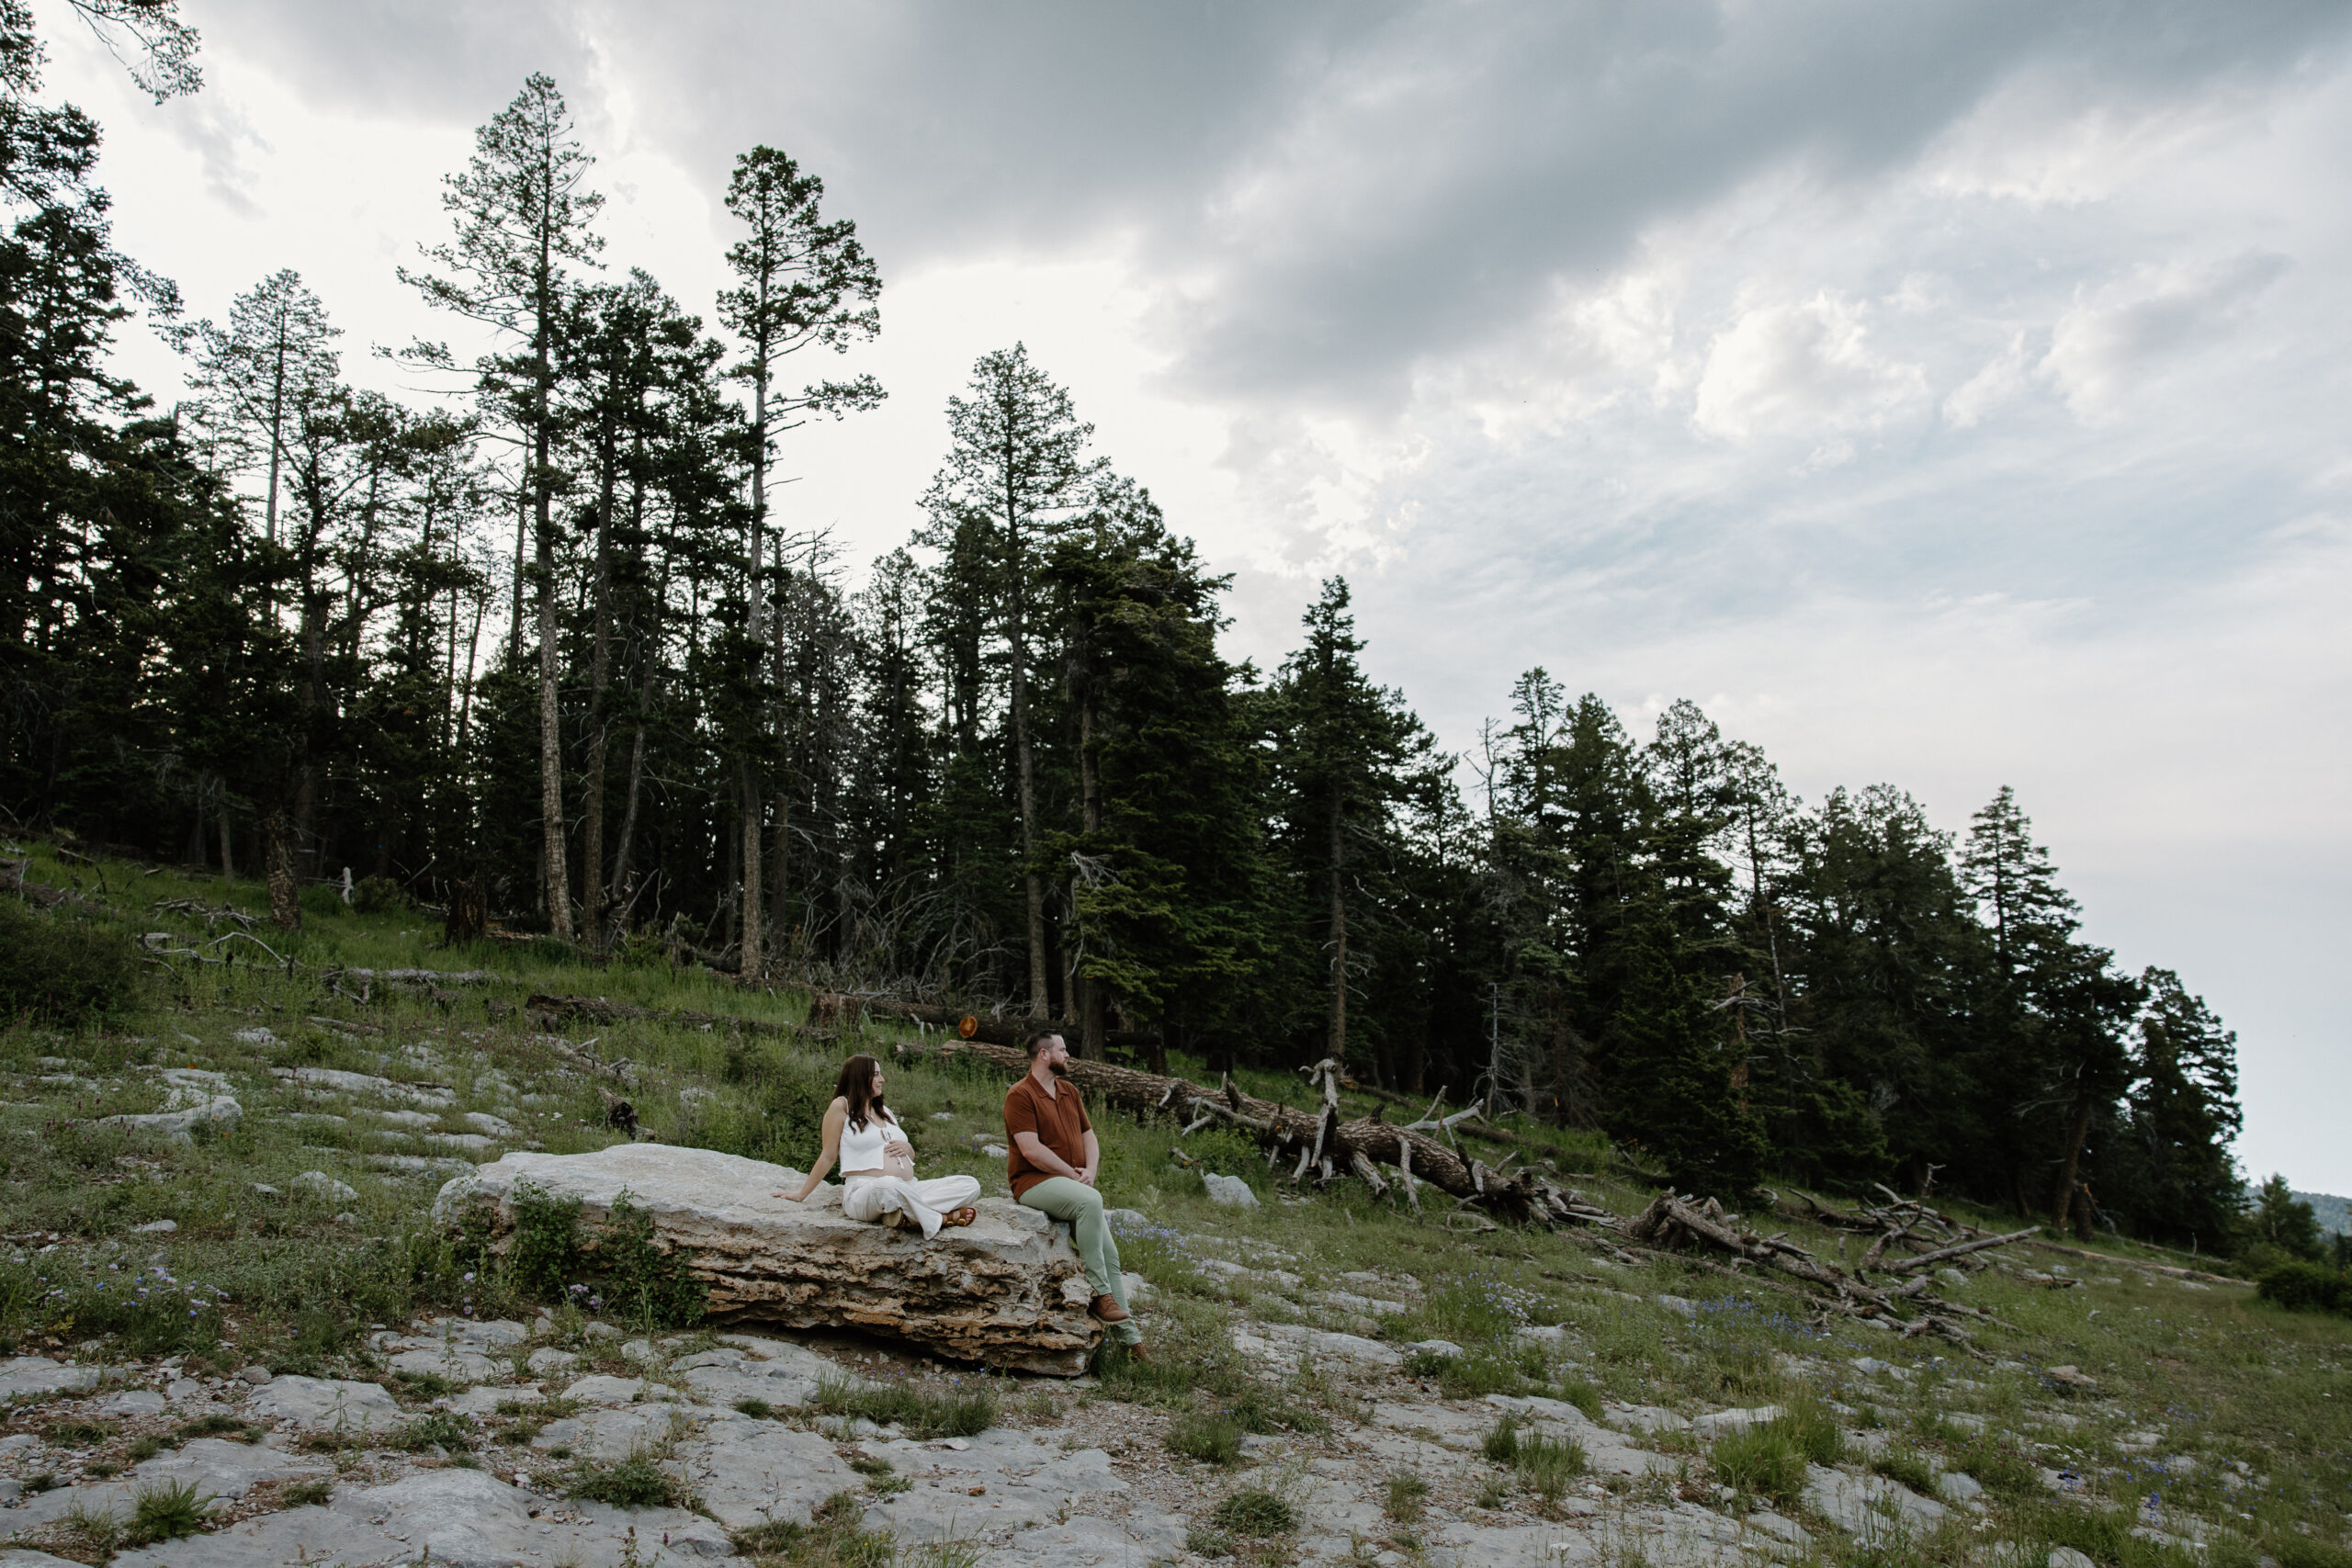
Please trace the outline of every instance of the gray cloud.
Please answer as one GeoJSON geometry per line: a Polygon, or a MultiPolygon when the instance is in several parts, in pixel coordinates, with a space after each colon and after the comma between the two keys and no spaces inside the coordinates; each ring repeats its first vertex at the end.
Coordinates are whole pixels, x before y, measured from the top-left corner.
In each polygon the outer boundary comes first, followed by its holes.
{"type": "Polygon", "coordinates": [[[270,61],[310,93],[481,118],[530,69],[548,69],[577,96],[597,70],[624,76],[643,123],[714,191],[734,153],[760,140],[787,148],[821,173],[889,265],[910,266],[989,244],[1047,248],[1125,230],[1184,285],[1166,318],[1181,381],[1205,393],[1288,393],[1328,402],[1392,401],[1416,362],[1507,333],[1559,278],[1589,278],[1622,261],[1645,227],[1792,163],[1832,182],[1862,179],[1908,160],[2003,84],[2033,73],[2066,80],[2068,102],[2134,105],[2280,71],[2341,41],[2352,13],[2320,0],[2115,7],[2092,0],[1948,0],[1894,8],[1852,0],[1761,8],[1683,0],[1561,6],[1444,4],[857,6],[359,4],[322,8],[300,0],[210,0],[201,14],[212,35],[270,61]]]}

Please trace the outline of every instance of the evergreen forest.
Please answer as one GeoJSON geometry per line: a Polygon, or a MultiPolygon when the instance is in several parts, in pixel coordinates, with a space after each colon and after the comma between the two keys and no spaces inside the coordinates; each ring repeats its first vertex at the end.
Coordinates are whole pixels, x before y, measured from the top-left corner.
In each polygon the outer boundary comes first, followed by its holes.
{"type": "MultiPolygon", "coordinates": [[[[301,276],[258,260],[251,288],[205,314],[112,240],[96,123],[42,95],[40,42],[23,0],[0,0],[0,827],[56,833],[266,886],[284,928],[317,884],[427,907],[458,946],[524,934],[619,964],[699,964],[756,982],[925,1000],[1062,1024],[1077,1049],[1290,1069],[1332,1055],[1363,1085],[1605,1131],[1632,1159],[1692,1190],[1739,1195],[1764,1179],[1958,1193],[2055,1224],[2216,1249],[2243,1224],[2233,1036],[2177,975],[2126,971],[2081,932],[2081,911],[2009,789],[1956,825],[1886,783],[1797,799],[1762,752],[1678,701],[1645,733],[1547,668],[1521,674],[1466,756],[1445,752],[1402,693],[1369,677],[1346,581],[1325,581],[1276,668],[1227,657],[1222,578],[1085,423],[1082,396],[1015,343],[982,357],[944,412],[935,473],[875,478],[905,492],[910,535],[862,571],[776,506],[797,429],[870,411],[888,389],[837,367],[882,327],[886,266],[794,156],[754,146],[726,171],[728,288],[697,301],[604,264],[595,164],[555,82],[536,75],[485,125],[400,276],[478,355],[436,343],[353,344],[301,276]],[[151,330],[183,355],[189,397],[165,408],[109,368],[122,334],[151,330]],[[397,355],[413,400],[362,389],[350,368],[371,352],[397,355]]],[[[197,89],[193,38],[166,5],[74,0],[159,98],[197,89]]]]}

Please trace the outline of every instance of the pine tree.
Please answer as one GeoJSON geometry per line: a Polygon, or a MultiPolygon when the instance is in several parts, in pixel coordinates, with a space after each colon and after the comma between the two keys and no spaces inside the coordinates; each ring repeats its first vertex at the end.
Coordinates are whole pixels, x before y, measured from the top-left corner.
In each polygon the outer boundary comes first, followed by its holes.
{"type": "MultiPolygon", "coordinates": [[[[522,486],[536,544],[538,658],[539,817],[545,903],[555,935],[568,942],[575,932],[566,847],[560,718],[553,502],[560,482],[553,458],[560,434],[556,397],[560,333],[575,266],[593,265],[603,243],[590,227],[604,199],[584,184],[593,161],[580,145],[568,108],[551,78],[534,73],[510,105],[477,131],[475,151],[465,171],[445,177],[444,205],[456,221],[456,238],[424,252],[440,272],[398,274],[431,304],[491,329],[507,342],[507,351],[479,362],[478,385],[491,409],[514,429],[525,458],[522,486]]],[[[449,365],[447,350],[422,344],[417,355],[424,363],[449,365]]]]}
{"type": "Polygon", "coordinates": [[[1396,862],[1399,809],[1411,794],[1415,774],[1437,765],[1432,739],[1396,691],[1374,685],[1362,668],[1347,583],[1329,578],[1303,619],[1306,641],[1283,664],[1267,701],[1275,739],[1272,759],[1278,839],[1290,884],[1295,944],[1319,957],[1306,968],[1318,974],[1326,1005],[1320,1053],[1344,1065],[1351,1060],[1350,996],[1378,951],[1365,928],[1379,905],[1375,887],[1396,862]]]}
{"type": "Polygon", "coordinates": [[[1021,876],[1025,901],[1028,1002],[1031,1015],[1043,1018],[1050,1009],[1045,871],[1039,852],[1038,762],[1031,722],[1033,610],[1043,553],[1089,506],[1106,464],[1087,452],[1093,427],[1078,421],[1069,394],[1032,364],[1023,344],[987,355],[977,363],[967,396],[949,400],[950,452],[923,502],[931,520],[922,540],[961,573],[951,587],[1001,620],[1006,708],[1006,735],[1020,833],[1021,876]]]}
{"type": "MultiPolygon", "coordinates": [[[[879,405],[885,393],[873,377],[813,383],[794,393],[775,387],[775,377],[787,356],[814,346],[840,353],[878,333],[879,274],[856,237],[853,220],[821,219],[822,181],[775,149],[759,145],[738,158],[724,204],[749,230],[726,254],[738,284],[718,296],[719,318],[743,344],[743,358],[729,373],[752,388],[751,498],[746,547],[750,623],[756,637],[766,625],[767,477],[775,435],[820,412],[837,416],[879,405]]],[[[761,971],[762,832],[761,796],[748,755],[737,763],[744,821],[741,886],[742,972],[749,976],[761,971]]],[[[775,896],[782,901],[791,831],[792,789],[780,785],[776,792],[775,896]]],[[[783,684],[786,652],[780,624],[774,640],[775,682],[783,684]]]]}

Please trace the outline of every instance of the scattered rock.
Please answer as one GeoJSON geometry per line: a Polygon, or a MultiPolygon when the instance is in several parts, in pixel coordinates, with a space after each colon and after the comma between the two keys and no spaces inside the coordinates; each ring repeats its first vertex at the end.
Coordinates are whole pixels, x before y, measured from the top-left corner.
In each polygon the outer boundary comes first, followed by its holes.
{"type": "Polygon", "coordinates": [[[1225,1206],[1253,1209],[1260,1206],[1258,1199],[1247,1180],[1237,1176],[1227,1176],[1204,1171],[1202,1178],[1208,1198],[1215,1203],[1225,1206]]]}
{"type": "Polygon", "coordinates": [[[358,1195],[355,1189],[320,1170],[304,1171],[293,1179],[295,1185],[312,1190],[333,1201],[355,1201],[358,1195]]]}
{"type": "Polygon", "coordinates": [[[1943,1504],[1927,1498],[1887,1478],[1871,1474],[1855,1475],[1816,1465],[1808,1465],[1804,1498],[1808,1506],[1840,1529],[1870,1544],[1895,1533],[1916,1536],[1932,1529],[1948,1513],[1943,1504]]]}
{"type": "Polygon", "coordinates": [[[581,1359],[575,1353],[550,1347],[535,1349],[527,1358],[526,1363],[527,1370],[535,1376],[547,1377],[569,1371],[579,1364],[581,1359]]]}
{"type": "Polygon", "coordinates": [[[168,1403],[163,1394],[152,1390],[123,1390],[99,1401],[93,1408],[97,1415],[111,1416],[141,1417],[160,1415],[168,1408],[168,1403]]]}
{"type": "Polygon", "coordinates": [[[99,1118],[97,1124],[163,1134],[177,1141],[191,1141],[197,1128],[219,1131],[236,1122],[243,1116],[242,1108],[235,1100],[223,1097],[187,1110],[137,1114],[120,1114],[99,1118]]]}
{"type": "Polygon", "coordinates": [[[658,1244],[680,1256],[709,1289],[711,1315],[720,1321],[770,1321],[798,1327],[845,1327],[907,1339],[961,1359],[1052,1375],[1078,1376],[1100,1340],[1076,1252],[1052,1234],[1046,1216],[1001,1199],[980,1199],[978,1221],[929,1240],[849,1219],[840,1212],[840,1188],[825,1183],[803,1204],[769,1195],[802,1180],[800,1172],[710,1150],[631,1143],[573,1156],[515,1152],[444,1186],[435,1206],[435,1220],[448,1225],[479,1203],[493,1206],[495,1245],[512,1237],[514,1192],[525,1183],[582,1202],[584,1224],[599,1224],[623,1190],[652,1219],[658,1244]]]}
{"type": "Polygon", "coordinates": [[[2086,1554],[2075,1549],[2062,1546],[2053,1548],[2049,1552],[2046,1560],[2048,1568],[2098,1568],[2093,1560],[2086,1554]]]}
{"type": "Polygon", "coordinates": [[[1945,1501],[1965,1506],[1976,1503],[1984,1491],[1983,1485],[1965,1472],[1946,1471],[1937,1476],[1938,1490],[1945,1501]]]}
{"type": "Polygon", "coordinates": [[[273,1381],[271,1371],[266,1365],[253,1364],[241,1369],[237,1375],[245,1383],[258,1387],[273,1381]]]}
{"type": "Polygon", "coordinates": [[[385,1430],[403,1420],[403,1413],[387,1390],[378,1383],[286,1374],[269,1379],[246,1398],[243,1409],[248,1418],[267,1422],[288,1422],[305,1429],[385,1430]]]}
{"type": "Polygon", "coordinates": [[[811,1506],[838,1492],[855,1487],[858,1480],[823,1436],[731,1416],[711,1421],[703,1438],[680,1445],[675,1461],[718,1522],[733,1531],[772,1522],[808,1524],[811,1506]]]}
{"type": "Polygon", "coordinates": [[[68,1366],[40,1356],[17,1356],[0,1363],[0,1402],[29,1394],[47,1394],[85,1391],[96,1387],[101,1380],[99,1369],[68,1366]]]}
{"type": "Polygon", "coordinates": [[[1691,1418],[1688,1429],[1703,1439],[1711,1440],[1778,1419],[1785,1413],[1781,1406],[1772,1405],[1745,1409],[1731,1409],[1691,1418]]]}
{"type": "Polygon", "coordinates": [[[2046,1369],[2043,1375],[2050,1382],[2073,1389],[2086,1391],[2094,1390],[2098,1386],[2096,1380],[2081,1372],[2078,1368],[2070,1364],[2054,1366],[2046,1369]]]}
{"type": "Polygon", "coordinates": [[[1397,1350],[1378,1341],[1354,1335],[1317,1330],[1298,1325],[1252,1324],[1235,1329],[1233,1339],[1236,1350],[1295,1364],[1301,1350],[1317,1357],[1339,1359],[1382,1366],[1398,1366],[1403,1359],[1397,1350]]]}
{"type": "Polygon", "coordinates": [[[178,1228],[176,1221],[169,1218],[164,1218],[133,1227],[132,1235],[164,1235],[175,1233],[178,1228]]]}
{"type": "Polygon", "coordinates": [[[1679,1296],[1661,1293],[1651,1298],[1656,1305],[1687,1318],[1696,1319],[1697,1308],[1695,1302],[1679,1296]]]}

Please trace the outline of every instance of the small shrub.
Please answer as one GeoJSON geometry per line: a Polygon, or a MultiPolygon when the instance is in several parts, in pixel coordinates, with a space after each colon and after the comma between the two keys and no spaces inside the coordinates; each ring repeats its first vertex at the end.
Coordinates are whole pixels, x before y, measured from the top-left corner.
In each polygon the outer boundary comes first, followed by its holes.
{"type": "Polygon", "coordinates": [[[746,1398],[734,1403],[733,1408],[739,1413],[756,1419],[769,1419],[774,1414],[774,1406],[767,1401],[756,1398],[746,1398]]]}
{"type": "Polygon", "coordinates": [[[1549,1396],[1577,1408],[1590,1421],[1600,1423],[1603,1413],[1603,1393],[1600,1387],[1589,1380],[1572,1377],[1564,1379],[1551,1388],[1549,1396]]]}
{"type": "Polygon", "coordinates": [[[865,1533],[860,1527],[866,1503],[857,1493],[842,1492],[816,1506],[808,1526],[788,1520],[762,1525],[734,1535],[733,1540],[739,1553],[791,1568],[892,1568],[893,1539],[886,1532],[865,1533]]]}
{"type": "Polygon", "coordinates": [[[0,900],[0,1020],[28,1017],[67,1029],[120,1012],[132,1003],[139,962],[127,934],[112,928],[34,913],[12,900],[0,900]]]}
{"type": "Polygon", "coordinates": [[[1218,1465],[1232,1464],[1239,1457],[1243,1427],[1227,1414],[1215,1411],[1191,1411],[1178,1416],[1170,1425],[1164,1439],[1170,1450],[1190,1459],[1218,1465]]]}
{"type": "Polygon", "coordinates": [[[201,1529],[205,1506],[213,1499],[198,1492],[193,1483],[172,1483],[139,1492],[129,1535],[136,1543],[142,1544],[182,1539],[201,1529]]]}
{"type": "Polygon", "coordinates": [[[1213,1560],[1233,1555],[1233,1547],[1230,1539],[1223,1533],[1195,1527],[1188,1530],[1186,1538],[1186,1550],[1195,1555],[1213,1560]]]}
{"type": "Polygon", "coordinates": [[[2041,1468],[2035,1458],[2010,1440],[1987,1432],[1965,1433],[1959,1441],[1947,1443],[1947,1457],[1953,1467],[1962,1471],[1996,1495],[2011,1499],[2041,1498],[2046,1491],[2041,1480],[2041,1468]]]}
{"type": "Polygon", "coordinates": [[[1552,1438],[1537,1433],[1520,1437],[1515,1469],[1521,1479],[1549,1504],[1556,1501],[1568,1482],[1586,1472],[1589,1462],[1585,1450],[1575,1438],[1552,1438]]]}
{"type": "Polygon", "coordinates": [[[398,911],[408,907],[408,897],[398,882],[390,877],[371,875],[357,882],[353,890],[351,908],[364,916],[398,911]]]}
{"type": "Polygon", "coordinates": [[[707,1310],[707,1286],[686,1269],[684,1258],[655,1245],[652,1216],[635,1205],[625,1189],[612,1203],[607,1223],[596,1244],[597,1258],[608,1277],[604,1294],[617,1313],[651,1328],[680,1328],[700,1323],[707,1310]]]}
{"type": "Polygon", "coordinates": [[[429,1399],[441,1397],[457,1392],[458,1385],[441,1374],[403,1371],[394,1371],[390,1375],[400,1385],[400,1394],[414,1399],[429,1399]]]}
{"type": "Polygon", "coordinates": [[[119,1429],[115,1424],[70,1419],[52,1423],[43,1429],[43,1438],[52,1445],[70,1449],[90,1447],[110,1440],[119,1429]]]}
{"type": "Polygon", "coordinates": [[[520,1184],[514,1194],[514,1230],[506,1257],[506,1274],[511,1288],[527,1299],[561,1301],[568,1286],[582,1270],[580,1228],[582,1203],[579,1198],[557,1198],[536,1185],[520,1184]]]}
{"type": "Polygon", "coordinates": [[[1792,1404],[1774,1424],[1786,1431],[1792,1446],[1807,1463],[1827,1466],[1836,1464],[1843,1457],[1846,1437],[1834,1413],[1817,1400],[1806,1398],[1792,1404]]]}
{"type": "Polygon", "coordinates": [[[242,1419],[225,1413],[215,1413],[182,1423],[174,1429],[173,1438],[174,1442],[198,1438],[228,1435],[248,1442],[256,1441],[263,1433],[242,1419]]]}
{"type": "Polygon", "coordinates": [[[863,1417],[878,1425],[897,1425],[911,1436],[925,1438],[975,1436],[988,1429],[995,1421],[997,1411],[994,1392],[985,1385],[935,1393],[908,1383],[861,1385],[830,1376],[820,1380],[814,1406],[820,1413],[863,1417]]]}
{"type": "Polygon", "coordinates": [[[1402,1367],[1408,1375],[1433,1379],[1449,1398],[1478,1399],[1494,1393],[1519,1393],[1530,1386],[1526,1374],[1513,1359],[1484,1351],[1457,1356],[1437,1351],[1418,1350],[1408,1353],[1402,1367]]]}
{"type": "Polygon", "coordinates": [[[292,1507],[323,1505],[330,1501],[334,1490],[333,1483],[323,1479],[312,1479],[294,1483],[286,1487],[282,1495],[286,1506],[292,1507]]]}
{"type": "Polygon", "coordinates": [[[125,1462],[133,1465],[141,1463],[174,1446],[176,1440],[154,1434],[137,1438],[125,1452],[125,1462]]]}
{"type": "Polygon", "coordinates": [[[2352,1568],[2352,1551],[2320,1539],[2282,1530],[2272,1533],[2265,1542],[2271,1556],[2284,1568],[2352,1568]]]}
{"type": "Polygon", "coordinates": [[[575,1499],[597,1502],[626,1508],[685,1506],[692,1501],[684,1486],[646,1454],[635,1454],[611,1464],[582,1461],[567,1477],[566,1495],[575,1499]]]}
{"type": "Polygon", "coordinates": [[[2287,1258],[2262,1270],[2256,1280],[2257,1298],[2291,1310],[2323,1311],[2352,1315],[2352,1276],[2315,1262],[2287,1258]]]}
{"type": "Polygon", "coordinates": [[[1803,1491],[1807,1461],[1789,1425],[1777,1421],[1759,1424],[1715,1439],[1709,1451],[1709,1462],[1718,1481],[1741,1492],[1783,1504],[1793,1503],[1803,1491]]]}
{"type": "Polygon", "coordinates": [[[1412,1524],[1421,1518],[1424,1512],[1424,1502],[1430,1491],[1427,1482],[1418,1475],[1408,1472],[1396,1472],[1385,1478],[1384,1512],[1390,1519],[1399,1523],[1412,1524]]]}
{"type": "Polygon", "coordinates": [[[334,918],[346,914],[348,907],[344,903],[339,886],[314,885],[301,888],[299,897],[300,907],[304,917],[318,918],[334,918]]]}
{"type": "Polygon", "coordinates": [[[1938,1493],[1934,1469],[1924,1456],[1909,1447],[1892,1447],[1872,1457],[1868,1467],[1874,1472],[1924,1495],[1933,1496],[1938,1493]]]}
{"type": "Polygon", "coordinates": [[[1476,1502],[1477,1507],[1492,1510],[1498,1510],[1505,1506],[1508,1501],[1508,1490],[1499,1483],[1490,1477],[1483,1483],[1476,1502]]]}
{"type": "Polygon", "coordinates": [[[1219,1503],[1210,1515],[1213,1525],[1231,1535],[1262,1537],[1284,1533],[1296,1529],[1296,1515],[1289,1503],[1272,1492],[1252,1488],[1235,1493],[1219,1503]]]}
{"type": "Polygon", "coordinates": [[[404,1451],[418,1452],[437,1448],[453,1454],[469,1452],[474,1445],[474,1433],[463,1418],[449,1411],[437,1409],[406,1423],[392,1435],[389,1446],[404,1451]]]}
{"type": "Polygon", "coordinates": [[[1491,1462],[1515,1466],[1519,1456],[1519,1439],[1515,1419],[1507,1414],[1487,1436],[1482,1446],[1483,1457],[1491,1462]]]}

